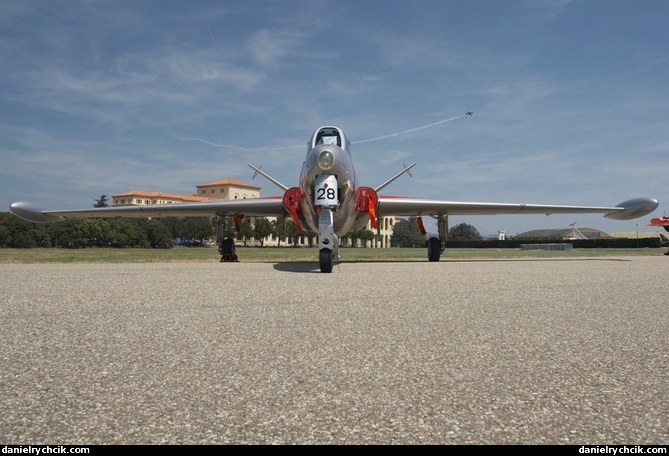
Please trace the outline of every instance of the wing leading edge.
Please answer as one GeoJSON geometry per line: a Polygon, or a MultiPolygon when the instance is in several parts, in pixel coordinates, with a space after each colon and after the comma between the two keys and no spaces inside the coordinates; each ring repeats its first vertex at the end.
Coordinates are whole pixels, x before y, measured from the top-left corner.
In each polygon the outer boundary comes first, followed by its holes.
{"type": "Polygon", "coordinates": [[[39,223],[48,223],[61,221],[65,217],[97,217],[101,218],[120,217],[154,218],[165,217],[181,217],[220,216],[240,214],[251,217],[274,216],[281,216],[286,215],[281,196],[236,200],[217,201],[198,203],[188,203],[155,205],[111,207],[69,210],[48,210],[34,203],[22,202],[11,203],[10,211],[17,216],[28,221],[39,223]]]}
{"type": "Polygon", "coordinates": [[[553,205],[473,202],[460,202],[425,199],[406,197],[379,196],[379,203],[376,211],[378,216],[410,216],[433,215],[487,215],[510,214],[543,214],[602,213],[605,217],[618,220],[627,220],[637,218],[647,214],[656,209],[659,203],[655,198],[637,198],[628,200],[613,207],[553,205]]]}
{"type": "MultiPolygon", "coordinates": [[[[425,199],[409,197],[380,196],[376,212],[378,216],[462,215],[533,214],[603,213],[605,217],[618,220],[627,220],[641,217],[655,210],[659,204],[655,198],[635,198],[611,207],[555,205],[473,202],[461,202],[425,199]]],[[[67,210],[48,210],[34,203],[16,202],[11,204],[10,211],[17,216],[31,222],[48,223],[60,221],[65,217],[136,217],[140,218],[177,216],[221,216],[237,214],[254,217],[287,215],[281,197],[277,196],[241,200],[163,205],[129,206],[67,210]]]]}

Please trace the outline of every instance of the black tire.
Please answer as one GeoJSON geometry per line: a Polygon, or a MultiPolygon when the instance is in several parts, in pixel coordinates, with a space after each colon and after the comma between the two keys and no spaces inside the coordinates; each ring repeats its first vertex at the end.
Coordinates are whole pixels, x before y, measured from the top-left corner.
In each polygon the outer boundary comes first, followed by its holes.
{"type": "Polygon", "coordinates": [[[441,250],[441,241],[437,238],[429,238],[428,241],[428,260],[431,262],[438,262],[440,258],[441,250]]]}
{"type": "Polygon", "coordinates": [[[322,273],[331,273],[333,269],[334,262],[333,251],[328,249],[321,249],[319,253],[319,257],[320,269],[322,273]]]}
{"type": "Polygon", "coordinates": [[[235,249],[234,240],[230,238],[227,238],[223,240],[219,246],[219,253],[222,255],[234,255],[235,253],[235,249]]]}

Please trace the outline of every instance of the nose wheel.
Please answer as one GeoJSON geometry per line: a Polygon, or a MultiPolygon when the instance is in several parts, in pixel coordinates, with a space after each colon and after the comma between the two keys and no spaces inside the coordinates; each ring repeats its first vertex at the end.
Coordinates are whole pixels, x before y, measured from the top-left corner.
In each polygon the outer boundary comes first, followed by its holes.
{"type": "Polygon", "coordinates": [[[322,273],[331,273],[333,269],[334,263],[334,257],[333,250],[327,249],[321,249],[319,253],[319,261],[320,269],[322,273]]]}
{"type": "Polygon", "coordinates": [[[315,183],[314,201],[314,205],[319,208],[318,216],[319,240],[319,265],[322,273],[331,273],[333,269],[335,257],[339,257],[338,252],[339,242],[338,237],[334,229],[334,212],[339,205],[337,179],[334,175],[323,174],[317,176],[315,183]]]}

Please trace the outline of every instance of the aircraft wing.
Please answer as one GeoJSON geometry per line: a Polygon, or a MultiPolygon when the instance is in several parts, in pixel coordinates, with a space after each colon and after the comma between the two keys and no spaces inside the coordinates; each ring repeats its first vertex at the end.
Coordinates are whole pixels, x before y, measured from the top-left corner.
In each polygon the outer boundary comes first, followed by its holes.
{"type": "Polygon", "coordinates": [[[376,212],[378,216],[464,215],[526,214],[546,214],[602,213],[605,217],[618,220],[627,220],[637,218],[647,214],[656,209],[659,203],[655,198],[635,198],[611,207],[528,204],[445,201],[407,197],[379,196],[379,202],[376,212]]]}
{"type": "Polygon", "coordinates": [[[184,217],[219,216],[241,214],[250,217],[267,217],[287,215],[284,208],[281,196],[258,198],[191,203],[132,206],[126,206],[65,210],[48,210],[34,203],[22,202],[15,202],[10,205],[10,211],[19,217],[32,222],[42,223],[59,222],[65,217],[98,217],[102,218],[117,217],[157,218],[162,217],[184,217]]]}

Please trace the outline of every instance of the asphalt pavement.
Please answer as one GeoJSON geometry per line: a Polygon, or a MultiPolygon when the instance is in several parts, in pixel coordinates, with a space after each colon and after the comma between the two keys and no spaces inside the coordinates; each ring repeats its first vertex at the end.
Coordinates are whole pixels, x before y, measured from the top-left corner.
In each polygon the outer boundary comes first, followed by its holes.
{"type": "Polygon", "coordinates": [[[321,274],[316,263],[217,263],[79,264],[0,264],[0,444],[663,444],[669,443],[669,320],[667,292],[668,256],[611,258],[349,263],[336,265],[332,274],[321,274]]]}

